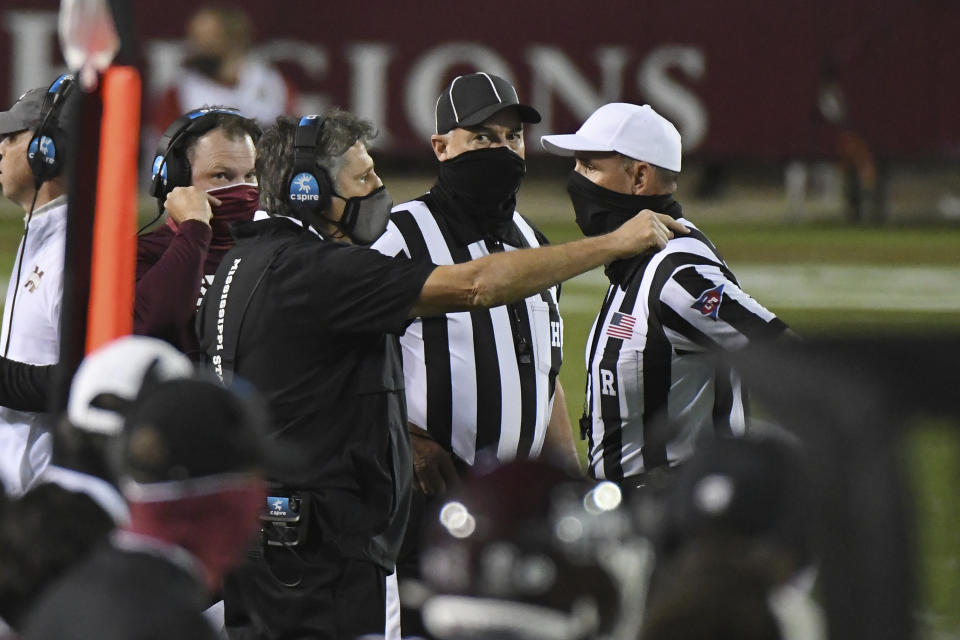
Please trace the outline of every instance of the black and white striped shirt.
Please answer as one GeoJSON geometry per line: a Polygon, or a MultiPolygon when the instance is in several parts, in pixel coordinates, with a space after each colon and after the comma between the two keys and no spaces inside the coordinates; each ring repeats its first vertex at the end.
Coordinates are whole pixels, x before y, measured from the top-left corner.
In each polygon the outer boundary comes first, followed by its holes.
{"type": "Polygon", "coordinates": [[[586,345],[587,372],[585,430],[588,436],[588,467],[592,478],[620,480],[659,466],[678,464],[690,455],[697,439],[707,432],[736,436],[745,433],[747,409],[745,393],[736,372],[717,364],[711,353],[740,349],[753,340],[772,338],[786,330],[786,325],[742,290],[735,278],[706,236],[687,220],[679,220],[692,229],[689,235],[672,239],[662,251],[636,259],[635,270],[619,284],[611,283],[586,345]]]}
{"type": "MultiPolygon", "coordinates": [[[[559,284],[519,303],[479,311],[452,313],[443,316],[415,320],[401,338],[408,418],[412,424],[428,430],[433,438],[469,465],[474,463],[478,450],[493,452],[500,461],[540,455],[553,406],[556,378],[562,359],[562,322],[557,307],[559,284]]],[[[428,196],[395,207],[386,232],[372,247],[391,257],[402,253],[415,260],[429,260],[438,265],[463,263],[495,252],[540,246],[546,239],[516,211],[511,224],[520,247],[489,239],[465,243],[458,241],[450,223],[428,196]]]]}

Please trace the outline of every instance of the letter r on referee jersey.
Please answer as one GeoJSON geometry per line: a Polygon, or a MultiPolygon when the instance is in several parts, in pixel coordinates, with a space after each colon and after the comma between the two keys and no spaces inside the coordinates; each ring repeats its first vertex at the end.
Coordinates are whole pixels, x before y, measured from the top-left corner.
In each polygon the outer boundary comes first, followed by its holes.
{"type": "Polygon", "coordinates": [[[599,370],[601,377],[601,395],[616,396],[616,391],[614,385],[614,375],[612,371],[601,369],[599,370]]]}

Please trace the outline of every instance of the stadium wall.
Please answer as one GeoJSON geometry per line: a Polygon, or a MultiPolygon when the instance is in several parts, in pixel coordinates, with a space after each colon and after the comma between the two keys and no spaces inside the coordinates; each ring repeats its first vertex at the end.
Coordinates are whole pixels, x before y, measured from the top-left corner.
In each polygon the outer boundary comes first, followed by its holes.
{"type": "MultiPolygon", "coordinates": [[[[542,111],[544,121],[530,130],[531,135],[571,129],[599,104],[619,100],[651,104],[679,125],[687,152],[700,159],[781,159],[834,156],[840,130],[855,130],[879,156],[906,159],[955,159],[960,157],[960,88],[951,75],[960,65],[960,47],[955,46],[955,28],[960,22],[960,4],[946,0],[784,0],[772,3],[741,0],[719,3],[702,0],[618,0],[602,3],[489,0],[471,14],[457,2],[309,2],[278,0],[267,5],[253,0],[235,0],[232,5],[248,9],[257,27],[255,52],[277,64],[301,90],[303,111],[312,113],[336,104],[373,119],[381,129],[380,149],[392,155],[421,154],[424,139],[432,130],[433,103],[442,86],[455,74],[481,68],[515,80],[522,97],[542,111]],[[839,97],[842,112],[832,121],[826,101],[839,97]]],[[[0,8],[0,87],[0,100],[8,105],[26,88],[46,83],[63,67],[56,40],[56,0],[4,0],[0,8]]],[[[133,2],[148,96],[160,90],[176,73],[184,22],[199,4],[191,0],[133,2]]]]}

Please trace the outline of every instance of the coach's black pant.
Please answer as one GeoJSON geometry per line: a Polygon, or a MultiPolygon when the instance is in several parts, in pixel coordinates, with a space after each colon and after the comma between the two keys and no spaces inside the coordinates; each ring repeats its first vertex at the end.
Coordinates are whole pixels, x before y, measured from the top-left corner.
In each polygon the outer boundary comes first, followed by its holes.
{"type": "Polygon", "coordinates": [[[224,585],[225,626],[230,640],[272,639],[287,639],[352,640],[366,634],[383,635],[385,626],[385,570],[371,562],[342,557],[333,545],[308,538],[297,550],[299,557],[282,547],[268,547],[264,556],[250,559],[225,578],[224,585]]]}

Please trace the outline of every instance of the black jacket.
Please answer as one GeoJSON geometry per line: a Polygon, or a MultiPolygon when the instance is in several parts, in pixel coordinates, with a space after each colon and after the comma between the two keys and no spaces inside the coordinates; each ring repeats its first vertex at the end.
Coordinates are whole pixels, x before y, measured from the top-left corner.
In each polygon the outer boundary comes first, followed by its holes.
{"type": "Polygon", "coordinates": [[[90,638],[101,640],[212,640],[217,636],[202,613],[207,603],[204,588],[192,574],[167,558],[157,554],[122,550],[106,544],[48,591],[28,616],[22,635],[23,640],[86,640],[90,638]]]}
{"type": "Polygon", "coordinates": [[[201,349],[210,363],[229,381],[232,373],[249,381],[267,398],[276,439],[306,454],[306,464],[273,471],[271,479],[292,489],[309,489],[315,504],[315,520],[325,538],[335,543],[345,556],[371,560],[391,571],[406,522],[412,474],[412,461],[407,431],[402,368],[397,337],[406,329],[408,315],[434,265],[389,258],[367,248],[351,246],[323,239],[286,218],[274,218],[236,226],[237,245],[224,257],[214,281],[205,296],[198,321],[201,349]]]}

